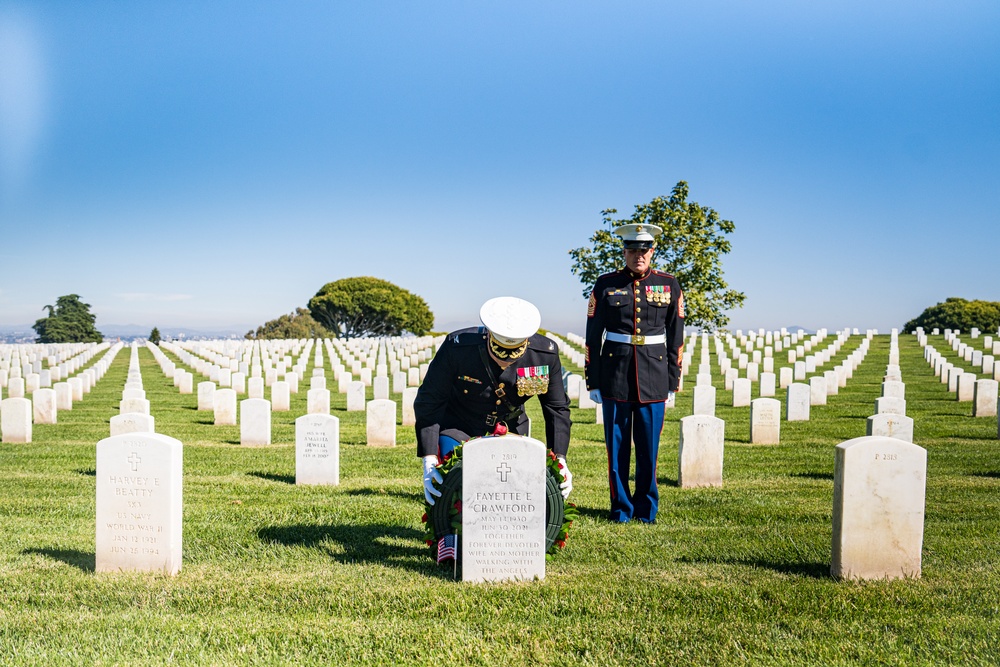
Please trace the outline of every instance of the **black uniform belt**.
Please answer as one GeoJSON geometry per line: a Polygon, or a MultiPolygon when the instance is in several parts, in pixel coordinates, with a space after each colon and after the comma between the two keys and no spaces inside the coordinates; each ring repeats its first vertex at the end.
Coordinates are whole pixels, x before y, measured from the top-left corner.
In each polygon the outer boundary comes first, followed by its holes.
{"type": "Polygon", "coordinates": [[[491,414],[486,417],[486,424],[491,427],[495,426],[499,422],[509,423],[519,418],[524,414],[523,406],[518,409],[507,414],[506,416],[502,417],[496,414],[491,414]]]}

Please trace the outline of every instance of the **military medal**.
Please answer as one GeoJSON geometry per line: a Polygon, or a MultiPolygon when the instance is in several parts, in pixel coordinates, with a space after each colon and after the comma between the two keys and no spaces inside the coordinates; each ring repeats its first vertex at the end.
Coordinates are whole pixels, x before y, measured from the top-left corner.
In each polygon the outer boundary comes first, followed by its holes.
{"type": "Polygon", "coordinates": [[[546,364],[545,366],[534,366],[517,369],[517,390],[519,396],[531,396],[546,393],[548,389],[549,379],[549,368],[546,364]]]}
{"type": "Polygon", "coordinates": [[[647,302],[653,305],[664,306],[669,305],[671,299],[670,288],[669,286],[657,285],[646,285],[646,294],[647,302]]]}

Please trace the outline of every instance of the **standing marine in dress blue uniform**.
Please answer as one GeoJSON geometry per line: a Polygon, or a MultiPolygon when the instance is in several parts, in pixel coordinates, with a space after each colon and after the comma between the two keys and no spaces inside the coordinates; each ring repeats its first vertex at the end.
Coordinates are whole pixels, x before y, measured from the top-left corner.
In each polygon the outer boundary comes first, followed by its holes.
{"type": "Polygon", "coordinates": [[[627,224],[614,230],[623,239],[625,268],[599,277],[590,296],[586,332],[586,383],[593,399],[602,404],[608,460],[611,521],[625,522],[635,519],[648,524],[655,521],[658,509],[656,467],[665,403],[679,387],[684,336],[684,315],[683,296],[679,283],[672,275],[650,268],[655,242],[662,229],[655,225],[627,224]],[[633,438],[635,450],[635,489],[630,492],[629,479],[633,438]]]}
{"type": "Polygon", "coordinates": [[[572,490],[572,476],[565,461],[570,439],[570,406],[562,381],[562,369],[557,346],[547,337],[537,334],[541,321],[540,313],[532,303],[513,297],[497,297],[486,302],[479,311],[483,327],[465,329],[450,333],[432,360],[414,402],[417,455],[423,459],[425,500],[432,505],[441,493],[433,484],[443,481],[435,466],[456,447],[471,438],[509,433],[528,435],[529,422],[523,406],[532,396],[538,396],[544,417],[546,445],[562,463],[565,479],[561,486],[564,497],[572,490]]]}

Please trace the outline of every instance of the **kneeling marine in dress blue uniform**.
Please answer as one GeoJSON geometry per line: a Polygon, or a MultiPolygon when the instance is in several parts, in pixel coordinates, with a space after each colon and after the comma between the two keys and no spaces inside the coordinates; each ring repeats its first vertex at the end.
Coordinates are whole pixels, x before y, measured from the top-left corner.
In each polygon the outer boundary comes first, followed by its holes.
{"type": "Polygon", "coordinates": [[[541,320],[538,309],[532,303],[512,297],[499,297],[485,302],[479,314],[484,327],[469,328],[450,333],[432,360],[414,402],[417,454],[424,462],[423,478],[425,499],[432,505],[441,493],[433,484],[443,481],[435,466],[457,446],[473,437],[511,433],[528,436],[529,422],[523,404],[533,396],[538,397],[544,415],[546,444],[562,463],[565,480],[561,485],[563,497],[572,490],[572,476],[565,461],[570,435],[570,407],[562,381],[562,370],[557,347],[553,341],[537,333],[541,320]]]}

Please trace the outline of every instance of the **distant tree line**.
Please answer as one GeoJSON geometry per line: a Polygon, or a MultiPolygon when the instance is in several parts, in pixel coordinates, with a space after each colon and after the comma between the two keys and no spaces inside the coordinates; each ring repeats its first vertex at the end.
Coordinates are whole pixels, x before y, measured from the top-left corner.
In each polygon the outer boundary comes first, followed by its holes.
{"type": "Polygon", "coordinates": [[[38,319],[32,327],[37,334],[36,343],[59,343],[102,342],[103,336],[95,326],[96,316],[90,313],[90,305],[82,302],[79,295],[71,294],[58,297],[54,305],[47,305],[42,308],[48,311],[48,316],[38,319]]]}
{"type": "Polygon", "coordinates": [[[253,330],[246,332],[245,339],[295,339],[332,337],[331,333],[322,325],[315,320],[307,309],[299,307],[294,312],[280,316],[276,319],[267,322],[253,330]]]}
{"type": "Polygon", "coordinates": [[[390,282],[372,277],[352,277],[325,284],[308,303],[308,309],[299,307],[293,312],[269,321],[244,336],[249,339],[274,339],[336,337],[393,336],[405,334],[424,335],[432,328],[434,317],[424,299],[390,282]]]}
{"type": "Polygon", "coordinates": [[[996,332],[1000,326],[1000,302],[977,300],[970,301],[962,298],[952,297],[926,309],[917,317],[905,324],[904,333],[913,333],[917,327],[922,327],[926,333],[936,328],[941,329],[954,329],[967,332],[974,328],[987,332],[996,332]]]}

